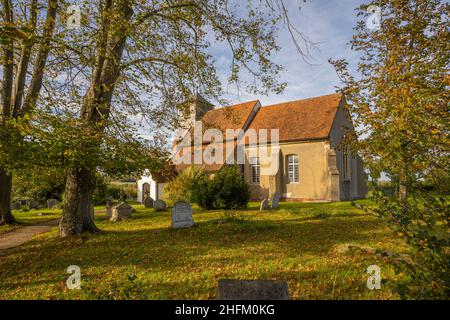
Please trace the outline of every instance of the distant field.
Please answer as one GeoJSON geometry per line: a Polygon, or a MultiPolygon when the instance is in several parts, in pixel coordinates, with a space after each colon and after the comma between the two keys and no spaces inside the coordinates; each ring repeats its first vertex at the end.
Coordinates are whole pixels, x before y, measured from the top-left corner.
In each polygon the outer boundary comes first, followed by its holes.
{"type": "Polygon", "coordinates": [[[126,182],[114,181],[110,181],[109,184],[115,186],[125,187],[129,187],[133,186],[134,187],[136,186],[136,182],[126,182]]]}

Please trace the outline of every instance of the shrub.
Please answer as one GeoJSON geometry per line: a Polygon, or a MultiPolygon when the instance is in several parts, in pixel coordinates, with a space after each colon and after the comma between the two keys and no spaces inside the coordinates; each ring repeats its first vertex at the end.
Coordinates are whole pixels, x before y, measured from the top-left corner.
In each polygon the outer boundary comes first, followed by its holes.
{"type": "Polygon", "coordinates": [[[225,166],[210,180],[204,180],[199,183],[196,196],[199,206],[208,209],[235,209],[244,208],[247,206],[250,196],[249,186],[244,179],[238,166],[225,166]]]}
{"type": "Polygon", "coordinates": [[[132,184],[128,184],[124,186],[123,185],[122,189],[126,196],[126,199],[131,200],[129,199],[134,199],[138,196],[137,195],[136,185],[132,184]]]}
{"type": "Polygon", "coordinates": [[[398,235],[404,238],[412,248],[413,264],[403,262],[396,265],[398,273],[405,273],[409,276],[398,282],[395,288],[403,299],[448,299],[450,295],[448,265],[450,258],[450,239],[448,233],[450,217],[450,212],[447,200],[441,197],[437,198],[431,195],[417,193],[402,202],[397,198],[387,196],[380,192],[373,192],[373,199],[377,205],[371,208],[365,207],[366,211],[374,213],[384,219],[390,228],[398,235]]]}
{"type": "Polygon", "coordinates": [[[233,209],[244,208],[247,206],[250,196],[249,188],[237,166],[225,166],[210,179],[203,168],[191,166],[166,185],[164,195],[165,200],[172,203],[181,201],[186,202],[196,202],[201,208],[208,209],[233,209]]]}
{"type": "Polygon", "coordinates": [[[175,179],[171,181],[165,186],[164,193],[164,199],[170,203],[183,202],[197,202],[197,196],[198,194],[197,189],[199,188],[199,184],[203,185],[208,178],[203,168],[199,167],[191,166],[179,174],[175,179]]]}
{"type": "Polygon", "coordinates": [[[116,200],[120,199],[120,195],[122,190],[118,187],[113,185],[108,185],[106,195],[107,193],[107,198],[116,200]]]}
{"type": "Polygon", "coordinates": [[[93,195],[93,201],[94,205],[101,205],[105,204],[107,196],[108,184],[108,183],[106,179],[103,175],[97,174],[96,175],[96,186],[93,195]]]}
{"type": "Polygon", "coordinates": [[[60,168],[56,168],[33,167],[33,166],[26,170],[19,171],[17,175],[14,174],[12,196],[16,199],[34,199],[40,202],[44,202],[47,199],[53,198],[61,200],[64,191],[66,175],[65,171],[60,168]]]}
{"type": "Polygon", "coordinates": [[[198,204],[200,208],[207,209],[214,209],[215,191],[213,187],[213,183],[212,182],[207,176],[207,178],[203,178],[199,180],[193,193],[193,200],[198,204]]]}

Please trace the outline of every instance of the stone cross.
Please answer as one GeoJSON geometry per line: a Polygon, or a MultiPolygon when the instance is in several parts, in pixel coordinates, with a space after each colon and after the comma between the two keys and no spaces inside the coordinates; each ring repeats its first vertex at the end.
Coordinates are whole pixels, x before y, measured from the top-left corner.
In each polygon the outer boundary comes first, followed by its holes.
{"type": "Polygon", "coordinates": [[[174,228],[188,228],[193,226],[194,224],[192,216],[192,208],[190,204],[189,203],[181,202],[177,202],[174,206],[172,210],[172,222],[171,227],[174,228]]]}

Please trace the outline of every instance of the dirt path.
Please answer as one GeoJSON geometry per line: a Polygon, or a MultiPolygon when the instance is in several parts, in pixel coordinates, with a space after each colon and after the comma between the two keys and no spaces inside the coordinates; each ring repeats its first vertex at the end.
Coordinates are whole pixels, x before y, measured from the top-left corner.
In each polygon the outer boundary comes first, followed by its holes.
{"type": "Polygon", "coordinates": [[[0,256],[4,256],[8,254],[8,251],[21,245],[36,235],[50,231],[52,227],[58,226],[59,219],[53,220],[37,224],[26,226],[4,234],[0,234],[0,256]]]}

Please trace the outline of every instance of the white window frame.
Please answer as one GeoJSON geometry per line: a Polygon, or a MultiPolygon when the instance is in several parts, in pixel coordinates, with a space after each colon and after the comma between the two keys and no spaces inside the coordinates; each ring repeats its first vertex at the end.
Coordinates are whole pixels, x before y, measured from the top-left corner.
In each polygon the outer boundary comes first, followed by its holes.
{"type": "Polygon", "coordinates": [[[254,184],[259,184],[260,182],[260,164],[259,157],[251,157],[250,159],[251,177],[251,183],[254,184]]]}
{"type": "Polygon", "coordinates": [[[287,172],[288,183],[291,184],[295,184],[299,183],[299,156],[296,154],[290,154],[286,156],[286,164],[287,168],[286,172],[287,172]]]}

